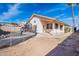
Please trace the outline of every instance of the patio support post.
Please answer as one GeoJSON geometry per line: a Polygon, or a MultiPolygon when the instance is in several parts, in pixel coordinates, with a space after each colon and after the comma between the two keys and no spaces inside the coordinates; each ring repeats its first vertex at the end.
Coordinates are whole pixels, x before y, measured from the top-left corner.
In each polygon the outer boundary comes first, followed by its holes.
{"type": "Polygon", "coordinates": [[[58,30],[60,30],[60,24],[58,24],[58,30]]]}
{"type": "Polygon", "coordinates": [[[55,23],[53,21],[52,25],[54,26],[52,28],[54,36],[56,34],[55,31],[55,23]]]}
{"type": "Polygon", "coordinates": [[[55,27],[55,23],[53,21],[53,26],[52,28],[54,31],[55,27]]]}
{"type": "Polygon", "coordinates": [[[65,32],[64,29],[64,24],[63,27],[63,34],[65,32]]]}
{"type": "Polygon", "coordinates": [[[60,28],[60,24],[58,24],[58,28],[57,33],[59,34],[61,32],[60,28]]]}

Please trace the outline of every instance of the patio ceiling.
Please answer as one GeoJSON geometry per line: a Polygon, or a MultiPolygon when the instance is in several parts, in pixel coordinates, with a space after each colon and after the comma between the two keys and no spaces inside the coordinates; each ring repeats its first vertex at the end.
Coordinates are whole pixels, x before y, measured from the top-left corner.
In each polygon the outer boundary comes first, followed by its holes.
{"type": "Polygon", "coordinates": [[[54,21],[52,20],[47,19],[49,20],[46,19],[45,21],[45,19],[40,20],[45,23],[52,23],[54,21]]]}

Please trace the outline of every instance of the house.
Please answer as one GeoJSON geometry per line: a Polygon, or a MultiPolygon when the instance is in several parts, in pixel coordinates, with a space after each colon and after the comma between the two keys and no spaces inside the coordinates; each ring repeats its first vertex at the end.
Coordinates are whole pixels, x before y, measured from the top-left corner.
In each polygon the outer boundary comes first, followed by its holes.
{"type": "Polygon", "coordinates": [[[18,25],[21,27],[25,27],[24,26],[26,23],[27,22],[22,22],[18,25]]]}
{"type": "Polygon", "coordinates": [[[64,28],[65,30],[65,26],[69,26],[69,25],[64,23],[64,22],[57,20],[56,19],[44,16],[35,14],[33,14],[30,19],[27,23],[30,23],[32,26],[32,30],[34,30],[38,33],[43,33],[44,32],[54,34],[54,33],[59,34],[60,33],[64,33],[65,32],[64,28]]]}
{"type": "Polygon", "coordinates": [[[16,23],[9,23],[1,26],[1,30],[8,32],[16,32],[20,31],[21,26],[20,28],[16,23]]]}

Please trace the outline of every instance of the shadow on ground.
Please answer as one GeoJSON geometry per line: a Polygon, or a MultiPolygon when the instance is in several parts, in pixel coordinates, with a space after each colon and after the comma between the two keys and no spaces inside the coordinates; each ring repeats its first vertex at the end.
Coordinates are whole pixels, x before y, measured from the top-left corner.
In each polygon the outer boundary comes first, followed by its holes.
{"type": "Polygon", "coordinates": [[[77,32],[73,33],[62,42],[63,43],[58,44],[58,46],[49,52],[46,56],[78,56],[79,54],[79,29],[77,32]]]}

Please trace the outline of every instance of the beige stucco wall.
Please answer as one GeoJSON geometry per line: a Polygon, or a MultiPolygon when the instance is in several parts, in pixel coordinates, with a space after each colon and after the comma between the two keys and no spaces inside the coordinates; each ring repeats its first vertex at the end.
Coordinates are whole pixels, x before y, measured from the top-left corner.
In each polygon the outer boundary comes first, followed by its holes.
{"type": "Polygon", "coordinates": [[[32,25],[32,26],[36,25],[37,27],[36,32],[39,33],[43,32],[43,28],[41,22],[40,23],[40,18],[35,17],[34,16],[30,22],[32,25]],[[36,23],[34,23],[35,20],[36,23]]]}
{"type": "Polygon", "coordinates": [[[60,29],[60,25],[63,25],[63,30],[52,28],[53,29],[49,31],[51,32],[49,33],[54,34],[64,33],[64,24],[57,22],[55,22],[52,20],[49,21],[47,18],[33,17],[30,22],[32,25],[32,26],[35,25],[37,26],[36,32],[39,33],[46,32],[44,31],[48,29],[46,29],[46,24],[51,23],[52,23],[52,27],[55,27],[55,23],[59,24],[59,26],[58,26],[60,29]],[[33,22],[36,21],[36,23],[33,22]],[[43,27],[44,25],[44,29],[43,27]]]}

